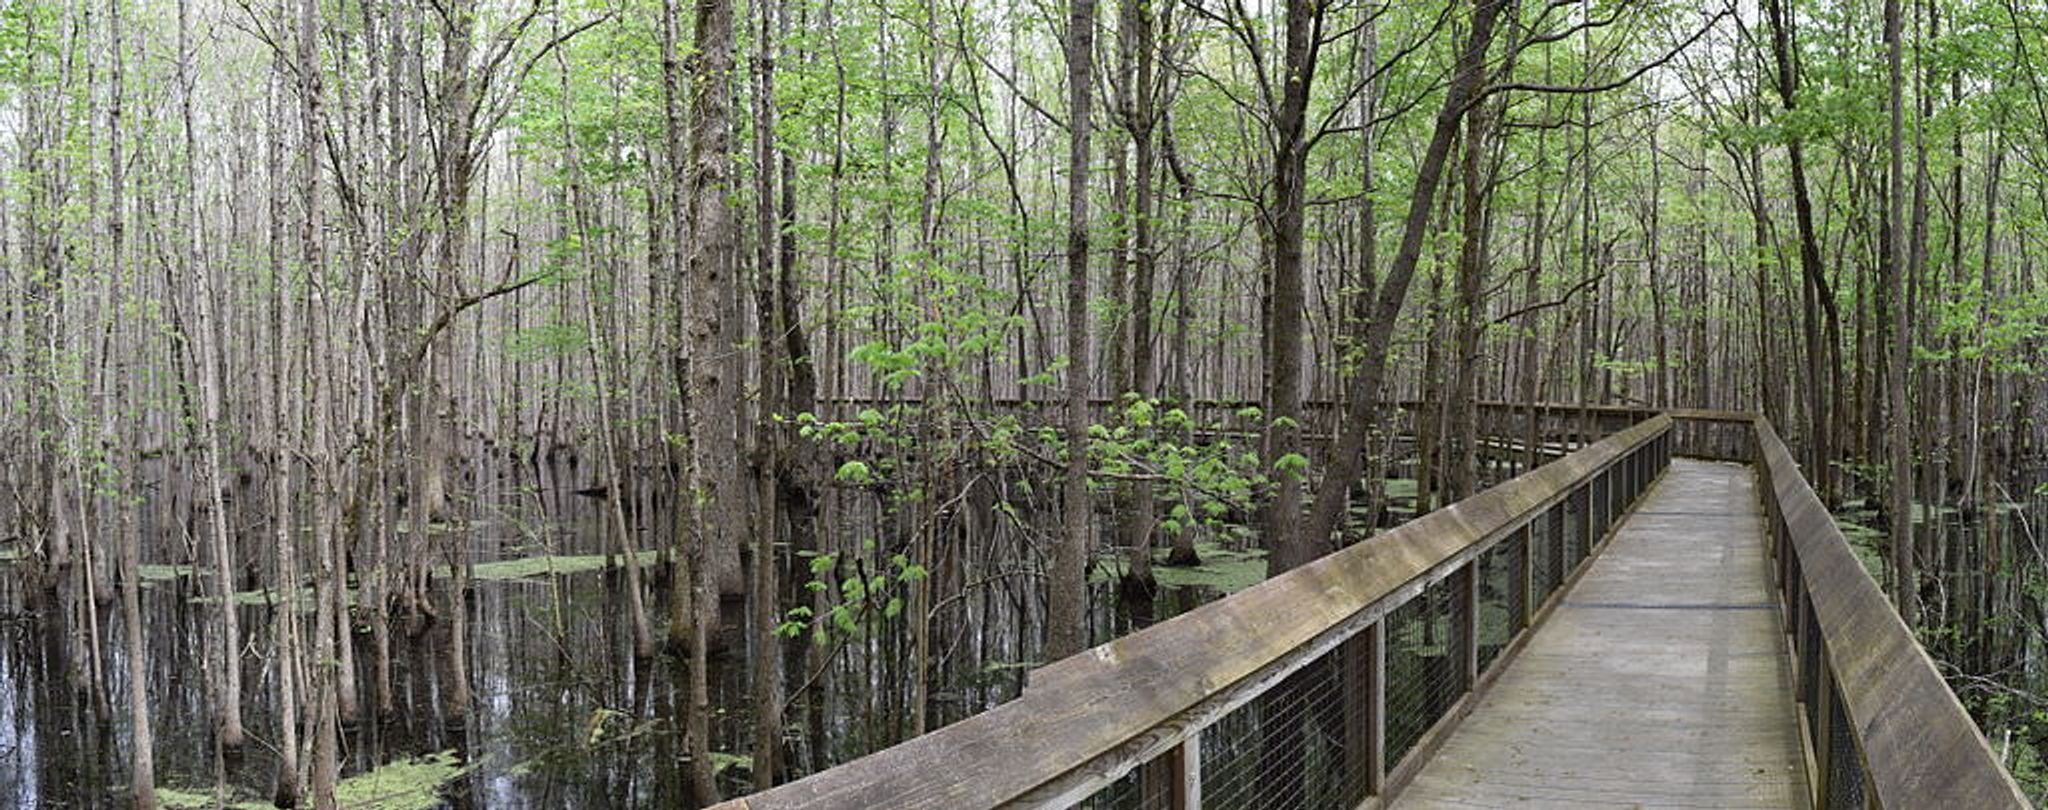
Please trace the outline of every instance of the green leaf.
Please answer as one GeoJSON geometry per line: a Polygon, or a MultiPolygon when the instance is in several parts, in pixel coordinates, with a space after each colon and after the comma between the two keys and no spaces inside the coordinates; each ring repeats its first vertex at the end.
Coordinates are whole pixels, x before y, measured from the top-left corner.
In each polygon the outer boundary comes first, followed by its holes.
{"type": "Polygon", "coordinates": [[[1305,456],[1297,453],[1288,453],[1275,460],[1273,467],[1275,472],[1292,474],[1298,476],[1308,468],[1309,462],[1305,456]]]}

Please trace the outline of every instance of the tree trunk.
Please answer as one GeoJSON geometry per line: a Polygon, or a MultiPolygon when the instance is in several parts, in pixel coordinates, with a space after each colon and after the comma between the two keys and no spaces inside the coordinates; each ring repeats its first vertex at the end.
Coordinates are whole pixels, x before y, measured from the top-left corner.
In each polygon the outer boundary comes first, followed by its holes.
{"type": "Polygon", "coordinates": [[[1890,483],[1893,596],[1908,627],[1919,624],[1920,591],[1913,551],[1913,448],[1906,409],[1907,361],[1912,342],[1906,319],[1906,274],[1904,224],[1906,194],[1904,80],[1902,68],[1899,0],[1884,0],[1886,62],[1891,72],[1890,114],[1891,118],[1889,183],[1885,193],[1885,229],[1891,236],[1885,240],[1886,275],[1891,291],[1891,346],[1885,386],[1887,409],[1890,415],[1885,444],[1891,474],[1890,483]]]}
{"type": "Polygon", "coordinates": [[[1089,204],[1090,140],[1092,124],[1095,0],[1070,0],[1070,15],[1065,44],[1069,140],[1068,175],[1067,292],[1065,326],[1067,463],[1062,501],[1063,517],[1062,536],[1054,541],[1047,608],[1046,661],[1057,660],[1079,652],[1088,645],[1086,568],[1093,520],[1088,483],[1089,460],[1088,407],[1091,389],[1089,342],[1089,204]]]}
{"type": "Polygon", "coordinates": [[[1499,111],[1491,105],[1481,104],[1467,114],[1461,170],[1462,205],[1457,300],[1459,318],[1455,343],[1455,374],[1451,391],[1444,404],[1452,417],[1448,428],[1446,504],[1464,499],[1479,490],[1477,408],[1477,392],[1480,343],[1487,323],[1483,296],[1490,271],[1490,215],[1492,173],[1487,164],[1499,111]]]}
{"type": "MultiPolygon", "coordinates": [[[[134,511],[140,507],[124,502],[119,508],[120,574],[130,734],[129,769],[131,796],[135,810],[153,810],[156,806],[153,751],[154,747],[148,690],[148,653],[144,646],[140,602],[141,530],[134,511]]],[[[112,277],[124,279],[126,198],[123,123],[125,94],[124,79],[126,56],[124,52],[121,1],[107,0],[111,68],[108,128],[110,254],[113,260],[112,277]]],[[[116,373],[125,372],[124,365],[116,365],[116,373]]],[[[109,443],[108,448],[120,448],[122,443],[109,443]]],[[[130,381],[123,379],[117,382],[125,388],[130,381]]]]}
{"type": "Polygon", "coordinates": [[[717,602],[708,586],[724,581],[722,559],[737,550],[745,503],[737,458],[738,380],[732,378],[726,357],[735,348],[724,316],[736,295],[737,225],[729,199],[732,187],[730,140],[732,101],[729,81],[734,69],[734,12],[731,0],[698,0],[695,16],[697,55],[692,78],[689,185],[693,247],[688,258],[687,376],[690,401],[691,493],[696,503],[697,541],[692,547],[690,571],[697,579],[691,669],[689,744],[693,785],[700,801],[715,801],[717,792],[709,756],[708,728],[699,728],[710,713],[705,650],[717,620],[717,602]]]}
{"type": "MultiPolygon", "coordinates": [[[[1829,347],[1839,343],[1839,317],[1834,294],[1823,269],[1807,179],[1803,138],[1796,135],[1789,137],[1787,147],[1801,266],[1804,274],[1803,290],[1807,404],[1809,425],[1809,462],[1815,487],[1825,501],[1832,502],[1834,491],[1832,440],[1834,407],[1828,382],[1839,376],[1839,363],[1830,362],[1834,350],[1829,347]],[[1824,311],[1828,328],[1824,337],[1820,317],[1824,311]]],[[[1798,67],[1793,48],[1791,22],[1781,0],[1764,0],[1765,10],[1772,29],[1772,47],[1777,70],[1776,87],[1784,109],[1789,113],[1797,109],[1798,67]]]]}
{"type": "Polygon", "coordinates": [[[1378,412],[1377,399],[1385,372],[1394,326],[1419,260],[1431,210],[1456,133],[1469,106],[1478,98],[1485,75],[1484,59],[1493,39],[1496,21],[1507,0],[1474,0],[1470,26],[1443,104],[1435,118],[1432,135],[1418,167],[1416,183],[1403,224],[1403,237],[1380,289],[1361,353],[1360,367],[1346,398],[1346,411],[1339,423],[1335,454],[1318,489],[1307,521],[1299,526],[1303,543],[1328,544],[1342,514],[1350,484],[1357,479],[1363,466],[1363,445],[1376,427],[1378,412]]]}
{"type": "MultiPolygon", "coordinates": [[[[1120,6],[1120,40],[1135,64],[1124,93],[1127,106],[1124,115],[1134,147],[1134,181],[1130,216],[1133,246],[1133,272],[1129,282],[1129,378],[1120,381],[1123,391],[1146,401],[1155,397],[1152,307],[1156,257],[1154,241],[1155,158],[1153,92],[1154,70],[1154,19],[1148,3],[1126,1],[1120,6]]],[[[1156,586],[1151,572],[1155,499],[1154,484],[1148,480],[1132,484],[1130,507],[1122,512],[1120,534],[1130,551],[1126,590],[1149,600],[1156,586]]]]}
{"type": "Polygon", "coordinates": [[[1323,7],[1314,0],[1289,0],[1286,5],[1285,36],[1280,71],[1284,89],[1273,120],[1275,143],[1271,196],[1262,220],[1271,224],[1267,238],[1272,250],[1271,292],[1264,471],[1272,480],[1272,499],[1265,511],[1265,534],[1270,544],[1269,575],[1273,577],[1320,557],[1330,549],[1327,537],[1298,533],[1302,495],[1309,467],[1301,440],[1302,346],[1306,300],[1303,272],[1306,193],[1307,115],[1320,49],[1323,7]]]}

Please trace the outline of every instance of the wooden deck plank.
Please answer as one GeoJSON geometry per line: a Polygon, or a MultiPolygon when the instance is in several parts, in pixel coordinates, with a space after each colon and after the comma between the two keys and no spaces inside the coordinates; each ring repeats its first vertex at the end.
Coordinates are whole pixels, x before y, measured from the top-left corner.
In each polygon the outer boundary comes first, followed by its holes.
{"type": "Polygon", "coordinates": [[[1762,522],[1749,469],[1735,465],[1674,458],[1669,472],[1624,521],[1606,549],[1432,759],[1391,804],[1402,810],[1485,807],[1632,808],[1803,808],[1807,796],[1789,670],[1769,587],[1762,522]]]}

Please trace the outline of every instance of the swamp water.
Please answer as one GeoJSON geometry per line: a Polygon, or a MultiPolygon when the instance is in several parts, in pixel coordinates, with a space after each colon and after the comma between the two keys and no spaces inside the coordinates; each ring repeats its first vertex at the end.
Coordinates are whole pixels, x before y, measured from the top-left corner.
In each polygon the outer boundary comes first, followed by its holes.
{"type": "MultiPolygon", "coordinates": [[[[623,572],[606,564],[605,505],[568,470],[529,470],[490,476],[471,521],[454,528],[476,560],[467,643],[473,700],[464,716],[447,710],[449,621],[430,621],[415,636],[393,619],[392,666],[396,711],[380,719],[373,708],[368,628],[356,625],[355,664],[362,701],[357,722],[344,728],[342,797],[345,805],[410,810],[436,808],[688,807],[681,722],[685,674],[668,655],[636,663],[623,572]]],[[[127,806],[126,671],[118,601],[97,606],[102,693],[91,691],[91,643],[83,598],[32,590],[8,560],[0,560],[0,807],[87,808],[127,806]]],[[[237,599],[245,652],[243,709],[249,740],[238,758],[222,758],[214,749],[204,655],[216,618],[209,570],[194,572],[184,547],[146,549],[142,607],[160,803],[169,808],[214,807],[218,784],[229,807],[268,807],[276,773],[276,687],[268,666],[273,636],[268,594],[243,592],[237,599]]],[[[821,644],[786,644],[786,756],[792,777],[845,761],[908,737],[908,632],[899,620],[821,644]]],[[[985,577],[955,571],[953,582],[976,582],[933,627],[931,726],[938,727],[1014,697],[1037,660],[1043,601],[1029,577],[985,577]]],[[[1239,525],[1208,539],[1199,568],[1154,567],[1161,588],[1144,618],[1120,605],[1115,574],[1122,562],[1105,552],[1094,566],[1091,619],[1100,640],[1179,613],[1264,579],[1262,552],[1242,550],[1250,533],[1239,525]]],[[[739,631],[746,605],[727,599],[711,674],[714,762],[723,796],[744,794],[750,781],[750,639],[739,631]]],[[[831,541],[846,549],[887,528],[873,508],[844,507],[831,541]]],[[[666,633],[668,568],[643,549],[649,612],[658,639],[666,633]]],[[[1413,481],[1388,481],[1388,521],[1412,516],[1413,481]]],[[[1021,552],[1010,550],[963,564],[982,572],[1018,568],[1021,552]]],[[[1057,513],[1029,516],[1033,523],[1058,526],[1057,513]]],[[[1513,470],[1494,468],[1485,477],[1504,480],[1513,470]]]]}

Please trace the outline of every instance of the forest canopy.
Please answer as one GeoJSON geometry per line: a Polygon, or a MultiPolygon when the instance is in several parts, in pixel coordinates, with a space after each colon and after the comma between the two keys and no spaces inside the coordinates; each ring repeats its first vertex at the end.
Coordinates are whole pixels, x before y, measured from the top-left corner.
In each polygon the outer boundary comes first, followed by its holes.
{"type": "Polygon", "coordinates": [[[698,806],[814,773],[1015,698],[1029,669],[1287,570],[1529,470],[1550,441],[1482,407],[1498,401],[1751,411],[1768,419],[2010,769],[2041,798],[2048,619],[2048,282],[2048,9],[2014,0],[1424,0],[753,0],[0,0],[0,588],[0,631],[17,615],[54,630],[7,640],[15,738],[98,740],[12,748],[0,792],[26,806],[120,794],[142,807],[188,797],[328,806],[379,771],[465,786],[483,802],[698,806]]]}

